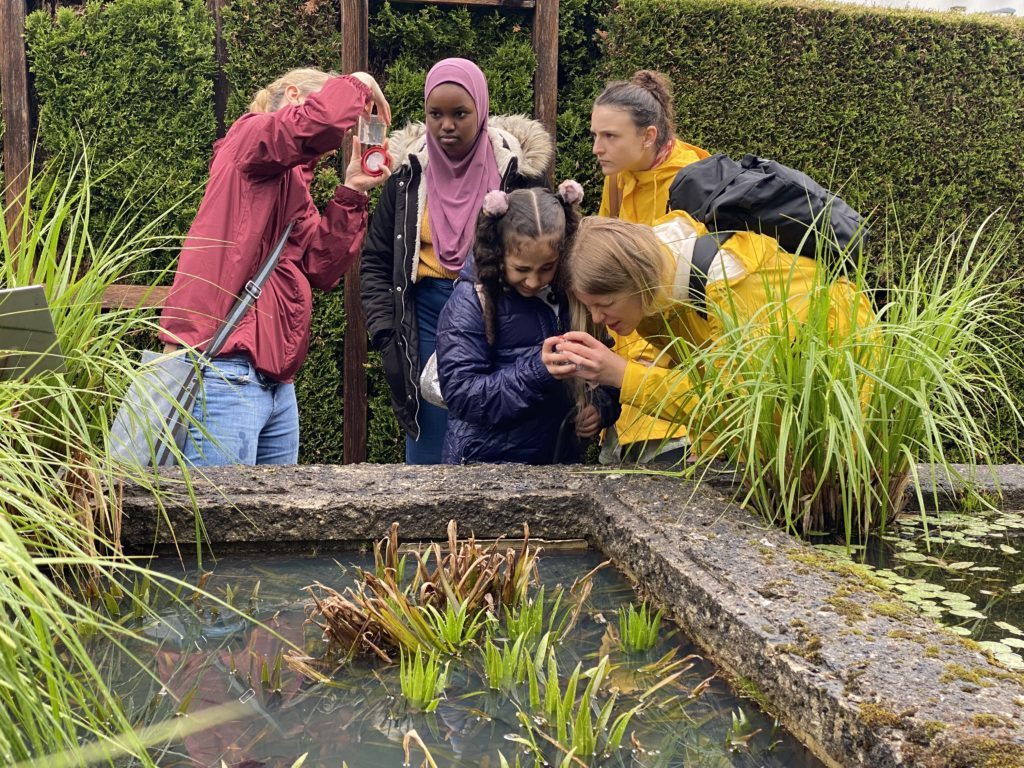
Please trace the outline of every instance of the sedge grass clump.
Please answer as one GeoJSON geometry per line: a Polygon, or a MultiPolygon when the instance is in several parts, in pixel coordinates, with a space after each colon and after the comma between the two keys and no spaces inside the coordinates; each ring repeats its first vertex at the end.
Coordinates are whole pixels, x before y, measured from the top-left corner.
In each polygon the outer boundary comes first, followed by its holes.
{"type": "Polygon", "coordinates": [[[413,709],[424,712],[433,712],[439,704],[447,682],[448,664],[442,662],[438,653],[434,652],[425,655],[421,650],[409,653],[403,650],[400,654],[400,684],[403,697],[413,709]]]}
{"type": "MultiPolygon", "coordinates": [[[[671,347],[678,363],[671,385],[687,391],[686,415],[675,414],[702,443],[698,464],[690,470],[699,478],[722,456],[736,466],[744,488],[742,500],[772,522],[799,536],[822,532],[842,533],[849,544],[885,527],[908,501],[907,489],[920,464],[931,466],[929,481],[959,484],[968,479],[953,462],[967,460],[990,467],[1007,448],[997,439],[1007,419],[1018,428],[1024,423],[1009,381],[1024,379],[1022,318],[1019,307],[1021,280],[997,280],[995,269],[1017,246],[1007,229],[987,222],[972,233],[964,226],[930,245],[890,238],[902,251],[884,253],[877,267],[888,275],[887,295],[875,308],[866,301],[836,302],[837,293],[853,290],[862,298],[867,295],[867,265],[862,261],[844,278],[822,253],[812,286],[801,284],[776,271],[763,280],[764,306],[752,316],[731,291],[710,309],[709,321],[721,330],[712,344],[696,348],[679,338],[671,347]]],[[[916,502],[923,512],[927,500],[918,491],[916,502]]],[[[678,394],[666,396],[665,407],[680,400],[678,394]]]]}
{"type": "Polygon", "coordinates": [[[449,602],[440,610],[429,604],[423,607],[432,631],[432,641],[444,652],[453,656],[459,656],[465,647],[475,644],[477,637],[489,621],[486,609],[479,609],[471,616],[466,603],[457,603],[449,602]]]}
{"type": "Polygon", "coordinates": [[[472,537],[460,542],[455,520],[449,522],[447,555],[436,542],[412,558],[410,578],[406,579],[406,557],[399,558],[398,525],[393,523],[389,536],[374,546],[374,572],[359,570],[356,584],[341,592],[319,583],[309,589],[313,599],[310,619],[322,627],[331,646],[345,653],[371,653],[388,662],[394,649],[423,649],[452,653],[473,639],[485,622],[485,614],[499,615],[502,606],[523,601],[536,579],[536,564],[539,550],[530,546],[528,526],[524,526],[523,546],[500,551],[497,543],[485,548],[472,537]]]}
{"type": "Polygon", "coordinates": [[[510,738],[526,748],[540,764],[567,764],[574,759],[588,765],[616,752],[621,745],[631,720],[643,707],[642,702],[616,715],[615,710],[618,694],[615,690],[606,693],[602,691],[610,669],[610,660],[604,655],[596,666],[585,671],[578,663],[563,685],[560,680],[557,660],[552,649],[547,657],[546,674],[542,677],[543,695],[539,702],[540,718],[520,709],[518,716],[527,736],[510,738]]]}
{"type": "Polygon", "coordinates": [[[619,622],[619,645],[626,654],[642,653],[652,649],[657,642],[662,616],[662,611],[653,612],[645,602],[638,610],[633,604],[620,607],[618,612],[619,622]]]}
{"type": "Polygon", "coordinates": [[[593,570],[576,581],[569,591],[571,599],[563,602],[561,589],[550,607],[546,608],[543,589],[536,595],[531,593],[537,582],[537,563],[540,550],[530,545],[528,526],[524,526],[523,545],[500,552],[498,543],[483,548],[473,537],[460,542],[455,521],[449,522],[447,554],[435,543],[421,553],[408,554],[408,578],[405,558],[398,558],[398,525],[394,524],[387,538],[376,544],[374,572],[358,570],[356,585],[341,592],[319,583],[308,589],[314,598],[309,610],[312,621],[322,627],[332,649],[346,654],[369,653],[389,662],[395,649],[435,651],[458,656],[466,646],[476,643],[482,629],[494,629],[503,613],[511,620],[511,632],[536,637],[546,615],[559,640],[577,620],[592,586],[593,570]]]}
{"type": "Polygon", "coordinates": [[[508,693],[525,682],[529,681],[529,700],[533,709],[538,709],[540,705],[537,672],[542,669],[550,646],[551,634],[546,632],[531,651],[528,636],[522,635],[515,639],[496,645],[489,637],[485,642],[483,653],[483,664],[484,678],[491,689],[508,693]]]}

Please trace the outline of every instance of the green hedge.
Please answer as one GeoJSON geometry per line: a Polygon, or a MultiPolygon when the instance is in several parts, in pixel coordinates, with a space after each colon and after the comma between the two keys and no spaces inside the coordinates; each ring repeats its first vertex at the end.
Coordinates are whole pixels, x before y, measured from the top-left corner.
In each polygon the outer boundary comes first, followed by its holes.
{"type": "Polygon", "coordinates": [[[883,210],[895,201],[905,229],[914,232],[929,222],[931,209],[942,199],[942,209],[955,219],[968,212],[984,215],[1013,203],[1021,192],[1024,175],[1024,25],[985,17],[878,11],[854,6],[811,6],[737,0],[622,0],[610,23],[607,58],[609,75],[622,77],[641,67],[660,69],[674,80],[680,134],[693,143],[737,156],[750,151],[796,166],[821,181],[846,184],[845,195],[859,211],[883,210]]]}
{"type": "MultiPolygon", "coordinates": [[[[970,211],[980,216],[1016,200],[1024,179],[1024,26],[1018,21],[819,5],[811,7],[761,0],[561,0],[557,178],[575,177],[586,184],[588,210],[597,207],[600,177],[590,153],[589,116],[591,102],[607,78],[627,76],[637,68],[662,69],[675,81],[680,135],[713,151],[761,153],[798,167],[825,182],[841,182],[850,201],[864,211],[897,203],[904,232],[936,232],[945,212],[952,220],[970,211]],[[937,217],[928,216],[941,198],[937,217]]],[[[136,194],[154,195],[154,212],[203,181],[215,130],[212,103],[212,28],[202,0],[117,0],[105,5],[90,1],[81,13],[60,10],[55,22],[40,12],[29,17],[29,53],[40,104],[40,141],[52,153],[77,145],[79,124],[106,163],[137,150],[113,181],[104,205],[113,212],[130,180],[142,174],[136,194]]],[[[406,5],[370,0],[370,69],[379,75],[394,106],[397,124],[422,117],[422,86],[427,67],[443,56],[460,55],[477,60],[491,79],[493,112],[530,111],[532,103],[531,15],[522,11],[406,5]]],[[[227,48],[228,122],[243,111],[255,90],[294,65],[339,68],[338,0],[231,0],[225,9],[223,30],[227,48]]],[[[310,358],[298,381],[303,436],[302,461],[340,461],[342,454],[342,362],[344,309],[339,291],[317,298],[310,358]]],[[[403,449],[376,360],[370,359],[370,460],[400,460],[403,449]]],[[[337,169],[329,163],[319,170],[313,196],[323,203],[337,181],[337,169]]],[[[186,230],[194,204],[174,219],[178,233],[186,230]]],[[[1021,266],[1020,253],[1006,271],[1021,266]]]]}
{"type": "MultiPolygon", "coordinates": [[[[96,189],[92,209],[97,216],[93,231],[102,232],[127,197],[147,201],[144,210],[154,216],[178,206],[161,229],[162,233],[184,235],[197,209],[216,127],[213,104],[213,26],[202,0],[120,0],[109,5],[91,1],[80,9],[60,8],[54,18],[41,10],[27,16],[27,54],[39,105],[38,143],[47,155],[76,154],[85,139],[91,151],[93,176],[109,174],[96,189]]],[[[174,253],[142,264],[139,268],[163,268],[174,253]]]]}

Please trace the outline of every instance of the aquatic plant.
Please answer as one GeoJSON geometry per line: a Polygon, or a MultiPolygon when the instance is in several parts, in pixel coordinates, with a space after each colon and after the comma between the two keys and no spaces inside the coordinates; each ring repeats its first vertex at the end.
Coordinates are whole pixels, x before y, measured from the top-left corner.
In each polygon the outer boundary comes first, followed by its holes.
{"type": "Polygon", "coordinates": [[[602,688],[609,670],[610,663],[607,656],[602,657],[596,667],[584,671],[578,663],[562,687],[555,655],[552,650],[548,656],[540,710],[542,718],[520,709],[518,718],[526,733],[525,737],[516,736],[511,740],[527,748],[539,763],[576,764],[586,766],[595,758],[601,758],[617,751],[621,745],[630,721],[643,707],[642,702],[613,717],[618,694],[615,690],[606,694],[602,702],[602,688]],[[576,696],[582,680],[587,680],[580,695],[576,696]]]}
{"type": "Polygon", "coordinates": [[[483,664],[484,678],[491,689],[510,692],[517,686],[529,680],[531,708],[539,709],[539,700],[537,681],[537,671],[542,668],[550,646],[551,635],[548,633],[541,637],[533,650],[529,645],[527,636],[522,635],[514,640],[505,641],[500,647],[492,642],[490,638],[486,640],[483,651],[483,664]]]}
{"type": "MultiPolygon", "coordinates": [[[[1007,448],[993,436],[1006,433],[1006,420],[1019,428],[1024,423],[1010,381],[1024,379],[1022,318],[1019,310],[1020,280],[998,280],[997,265],[1006,261],[1017,244],[1008,227],[987,220],[972,233],[965,224],[932,244],[886,238],[886,251],[871,268],[887,275],[886,293],[876,310],[864,312],[834,302],[839,267],[821,268],[812,286],[799,286],[785,278],[764,281],[765,309],[746,321],[732,293],[711,308],[710,322],[722,330],[714,345],[696,347],[679,338],[670,344],[680,360],[661,409],[703,440],[698,463],[687,471],[699,479],[713,471],[713,460],[724,457],[736,468],[743,487],[740,498],[768,520],[801,537],[816,532],[840,532],[849,543],[881,529],[909,502],[907,491],[920,463],[932,466],[930,481],[970,481],[954,463],[964,458],[987,467],[1007,448]],[[686,387],[692,397],[681,407],[669,391],[673,386],[686,387]],[[794,306],[807,316],[798,322],[794,306]]],[[[859,293],[867,293],[868,266],[862,260],[848,275],[859,293]]],[[[918,490],[916,505],[923,511],[928,503],[918,490]]],[[[828,255],[819,253],[818,264],[829,264],[828,255]]]]}
{"type": "MultiPolygon", "coordinates": [[[[393,524],[388,537],[374,545],[375,567],[373,572],[359,569],[355,585],[340,592],[319,582],[308,589],[313,599],[309,609],[310,620],[322,627],[331,647],[343,653],[369,653],[389,662],[394,648],[437,650],[453,654],[468,638],[455,636],[469,632],[471,641],[483,623],[495,621],[505,607],[512,607],[510,615],[518,616],[525,605],[533,614],[526,619],[515,619],[516,625],[535,622],[538,614],[543,617],[543,603],[530,595],[530,588],[536,584],[539,550],[530,546],[528,526],[524,526],[524,538],[521,547],[499,550],[500,542],[483,548],[473,537],[459,542],[456,521],[449,522],[447,555],[436,542],[410,558],[411,577],[406,580],[404,558],[399,559],[398,524],[393,524]]],[[[570,591],[572,599],[564,610],[560,594],[550,615],[562,634],[577,620],[583,603],[590,590],[593,571],[575,582],[570,591]]]]}
{"type": "Polygon", "coordinates": [[[485,627],[490,620],[485,609],[479,609],[471,616],[465,603],[447,602],[442,611],[429,604],[422,607],[432,630],[432,640],[443,652],[457,657],[466,646],[473,645],[476,637],[485,627]]]}
{"type": "Polygon", "coordinates": [[[653,648],[657,641],[662,617],[662,610],[652,613],[648,606],[645,602],[638,610],[633,604],[620,607],[618,612],[619,622],[619,641],[621,649],[627,654],[644,652],[653,648]]]}
{"type": "Polygon", "coordinates": [[[435,652],[425,654],[418,649],[414,652],[400,651],[400,683],[403,696],[412,708],[426,712],[431,712],[435,710],[444,691],[448,674],[448,663],[442,663],[440,656],[435,652]]]}

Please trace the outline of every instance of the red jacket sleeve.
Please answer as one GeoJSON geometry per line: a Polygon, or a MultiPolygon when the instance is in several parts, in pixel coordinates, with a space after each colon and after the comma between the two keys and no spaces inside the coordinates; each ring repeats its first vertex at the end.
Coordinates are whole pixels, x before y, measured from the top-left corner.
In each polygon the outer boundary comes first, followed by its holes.
{"type": "Polygon", "coordinates": [[[310,94],[302,105],[285,107],[271,113],[249,113],[240,118],[238,128],[242,133],[238,138],[238,161],[240,169],[248,175],[259,177],[278,175],[295,166],[310,162],[329,151],[339,148],[346,131],[354,126],[370,95],[369,89],[359,81],[349,76],[329,78],[320,91],[310,94]]]}
{"type": "Polygon", "coordinates": [[[344,273],[354,264],[360,252],[367,227],[368,196],[341,185],[321,216],[302,259],[302,268],[312,286],[327,292],[335,287],[344,273]]]}

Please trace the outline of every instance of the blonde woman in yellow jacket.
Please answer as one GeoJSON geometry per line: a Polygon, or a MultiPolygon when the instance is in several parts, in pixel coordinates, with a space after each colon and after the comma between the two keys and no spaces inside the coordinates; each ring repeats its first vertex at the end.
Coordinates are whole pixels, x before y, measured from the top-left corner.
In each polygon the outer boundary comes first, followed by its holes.
{"type": "MultiPolygon", "coordinates": [[[[805,320],[813,291],[820,281],[818,261],[784,252],[772,237],[751,232],[738,232],[722,242],[707,271],[704,312],[689,294],[693,251],[698,237],[706,233],[706,228],[683,211],[669,213],[653,227],[594,217],[583,218],[566,264],[570,292],[589,312],[593,322],[623,336],[634,331],[657,348],[669,366],[682,362],[678,342],[697,347],[712,344],[723,334],[722,314],[741,324],[764,317],[765,323],[781,297],[785,297],[788,320],[805,320]]],[[[684,375],[667,367],[649,366],[621,358],[587,332],[575,331],[545,341],[541,359],[556,378],[576,377],[621,389],[620,401],[677,423],[686,421],[695,401],[684,375]]],[[[869,300],[844,278],[829,285],[830,322],[836,334],[845,335],[855,317],[858,328],[869,325],[872,310],[869,300]]]]}
{"type": "MultiPolygon", "coordinates": [[[[591,119],[593,150],[605,175],[599,215],[639,224],[652,224],[667,212],[670,185],[680,169],[709,155],[705,150],[686,143],[675,136],[674,114],[670,82],[663,74],[642,69],[629,80],[610,83],[595,101],[591,119]]],[[[687,452],[686,429],[680,425],[652,417],[630,406],[624,398],[621,416],[606,436],[601,458],[606,464],[620,459],[643,463],[656,459],[674,459],[687,452]]],[[[615,352],[624,358],[645,365],[659,365],[658,351],[636,333],[613,335],[615,352]]]]}

